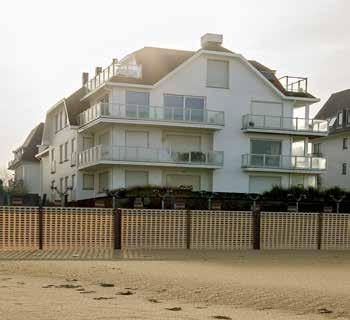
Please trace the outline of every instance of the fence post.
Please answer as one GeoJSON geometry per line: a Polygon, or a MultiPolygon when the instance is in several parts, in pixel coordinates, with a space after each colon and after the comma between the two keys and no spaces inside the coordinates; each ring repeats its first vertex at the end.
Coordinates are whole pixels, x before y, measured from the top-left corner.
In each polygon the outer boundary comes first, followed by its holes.
{"type": "Polygon", "coordinates": [[[261,218],[260,209],[258,208],[254,208],[256,209],[252,211],[253,217],[253,249],[256,250],[260,250],[260,224],[261,218]]]}
{"type": "Polygon", "coordinates": [[[121,249],[121,232],[122,214],[122,210],[120,209],[115,209],[114,212],[115,212],[114,217],[114,249],[117,250],[121,249]]]}
{"type": "Polygon", "coordinates": [[[186,215],[186,249],[191,249],[191,210],[187,210],[186,215]]]}
{"type": "Polygon", "coordinates": [[[317,249],[320,250],[322,249],[322,237],[323,221],[323,213],[320,212],[318,215],[318,228],[317,245],[317,249]]]}
{"type": "Polygon", "coordinates": [[[46,202],[46,194],[44,194],[43,197],[42,201],[39,201],[38,213],[39,213],[38,227],[39,239],[39,250],[43,250],[43,218],[44,210],[43,208],[46,202]]]}

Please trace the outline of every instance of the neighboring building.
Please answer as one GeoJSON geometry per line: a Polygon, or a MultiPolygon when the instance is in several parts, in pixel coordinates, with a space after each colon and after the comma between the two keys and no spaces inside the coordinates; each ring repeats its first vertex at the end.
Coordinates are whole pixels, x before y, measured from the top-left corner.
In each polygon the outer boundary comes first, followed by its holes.
{"type": "Polygon", "coordinates": [[[37,157],[41,159],[42,193],[57,195],[51,191],[53,185],[62,191],[72,188],[70,200],[80,200],[105,196],[105,190],[143,185],[192,186],[194,190],[206,190],[220,192],[261,192],[277,185],[288,187],[292,185],[316,186],[316,177],[326,169],[326,158],[312,157],[310,139],[326,136],[328,129],[326,121],[309,120],[309,106],[319,100],[307,92],[307,79],[286,77],[278,80],[274,71],[255,61],[250,61],[222,46],[222,35],[206,34],[201,39],[201,48],[197,51],[188,51],[146,47],[132,53],[118,62],[115,58],[107,69],[97,67],[94,77],[89,80],[87,72],[83,74],[83,86],[69,97],[60,101],[47,112],[42,144],[37,157]]]}
{"type": "Polygon", "coordinates": [[[44,123],[41,123],[32,130],[22,145],[13,152],[15,158],[8,163],[8,169],[14,171],[14,179],[10,183],[12,187],[17,187],[30,194],[39,194],[41,190],[40,187],[40,162],[35,156],[38,152],[38,145],[41,145],[44,126],[44,123]]]}
{"type": "Polygon", "coordinates": [[[320,139],[316,139],[313,144],[314,152],[322,155],[328,158],[328,167],[326,172],[320,176],[320,184],[322,188],[327,188],[337,186],[345,189],[350,190],[350,105],[350,89],[339,92],[335,93],[334,92],[318,113],[315,118],[328,121],[329,125],[329,135],[320,139]]]}

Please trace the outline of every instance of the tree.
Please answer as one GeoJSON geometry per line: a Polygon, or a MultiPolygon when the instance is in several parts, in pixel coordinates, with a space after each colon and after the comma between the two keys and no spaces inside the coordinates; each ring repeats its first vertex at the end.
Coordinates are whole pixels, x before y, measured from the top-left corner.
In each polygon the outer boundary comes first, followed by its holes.
{"type": "Polygon", "coordinates": [[[1,167],[3,168],[0,168],[0,178],[2,181],[3,187],[6,189],[10,188],[9,187],[10,182],[13,178],[13,174],[5,167],[1,167]]]}

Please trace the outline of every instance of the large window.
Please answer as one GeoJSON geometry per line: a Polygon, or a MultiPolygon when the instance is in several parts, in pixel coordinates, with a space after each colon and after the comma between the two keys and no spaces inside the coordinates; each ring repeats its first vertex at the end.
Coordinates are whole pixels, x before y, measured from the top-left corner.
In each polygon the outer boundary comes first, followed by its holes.
{"type": "Polygon", "coordinates": [[[126,94],[126,116],[130,118],[141,118],[148,119],[149,117],[149,93],[145,92],[127,91],[126,94]]]}
{"type": "Polygon", "coordinates": [[[128,188],[138,186],[147,186],[148,184],[148,172],[142,171],[126,171],[125,174],[125,186],[128,188]]]}
{"type": "Polygon", "coordinates": [[[109,174],[108,172],[104,172],[99,174],[99,192],[102,193],[107,191],[109,187],[109,174]]]}
{"type": "Polygon", "coordinates": [[[59,151],[60,155],[59,153],[60,160],[60,163],[64,162],[63,161],[63,145],[60,145],[59,147],[59,151]]]}
{"type": "Polygon", "coordinates": [[[348,138],[346,137],[344,138],[343,139],[343,147],[342,145],[343,149],[344,150],[348,149],[348,138]]]}
{"type": "Polygon", "coordinates": [[[94,175],[90,174],[84,174],[83,177],[83,189],[86,190],[94,190],[94,175]]]}
{"type": "Polygon", "coordinates": [[[65,142],[64,147],[64,161],[68,161],[68,142],[65,142]]]}
{"type": "Polygon", "coordinates": [[[255,166],[268,167],[281,167],[281,141],[265,140],[251,140],[251,165],[255,166]]]}
{"type": "Polygon", "coordinates": [[[342,175],[346,175],[347,173],[347,163],[343,163],[342,166],[342,175]]]}
{"type": "Polygon", "coordinates": [[[168,120],[173,120],[184,121],[186,120],[199,122],[203,122],[205,118],[204,110],[205,106],[205,98],[203,97],[186,96],[166,94],[164,97],[164,102],[165,112],[164,117],[168,120]]]}
{"type": "Polygon", "coordinates": [[[211,60],[209,59],[207,63],[207,86],[209,87],[222,88],[228,88],[229,86],[229,63],[228,61],[216,60],[211,60]]]}

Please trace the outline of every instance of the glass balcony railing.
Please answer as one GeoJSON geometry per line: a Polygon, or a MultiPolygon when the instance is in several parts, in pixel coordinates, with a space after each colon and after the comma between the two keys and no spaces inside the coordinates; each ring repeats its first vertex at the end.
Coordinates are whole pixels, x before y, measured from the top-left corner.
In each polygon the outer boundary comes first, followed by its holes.
{"type": "Polygon", "coordinates": [[[162,163],[183,164],[198,165],[219,166],[223,166],[224,157],[223,152],[219,151],[201,152],[197,151],[185,152],[172,151],[169,149],[153,148],[135,147],[121,146],[100,145],[78,153],[78,167],[89,165],[93,165],[100,161],[121,161],[162,163]]]}
{"type": "Polygon", "coordinates": [[[97,88],[110,79],[115,76],[123,77],[136,78],[141,78],[142,74],[142,69],[141,65],[135,65],[115,63],[112,63],[100,73],[90,80],[84,85],[87,89],[91,91],[97,88]]]}
{"type": "Polygon", "coordinates": [[[300,118],[282,117],[277,116],[259,115],[247,114],[242,117],[242,129],[278,130],[289,131],[303,132],[314,133],[321,133],[328,134],[328,122],[321,120],[300,118]]]}
{"type": "Polygon", "coordinates": [[[253,168],[272,169],[295,170],[312,170],[319,171],[326,170],[327,164],[327,159],[322,157],[302,156],[289,156],[279,155],[257,154],[242,154],[242,168],[253,168]]]}
{"type": "Polygon", "coordinates": [[[202,109],[171,107],[151,106],[111,103],[98,103],[77,116],[80,127],[92,121],[101,117],[119,119],[142,120],[169,122],[175,122],[198,123],[224,126],[224,112],[220,111],[214,111],[206,109],[202,109]]]}

